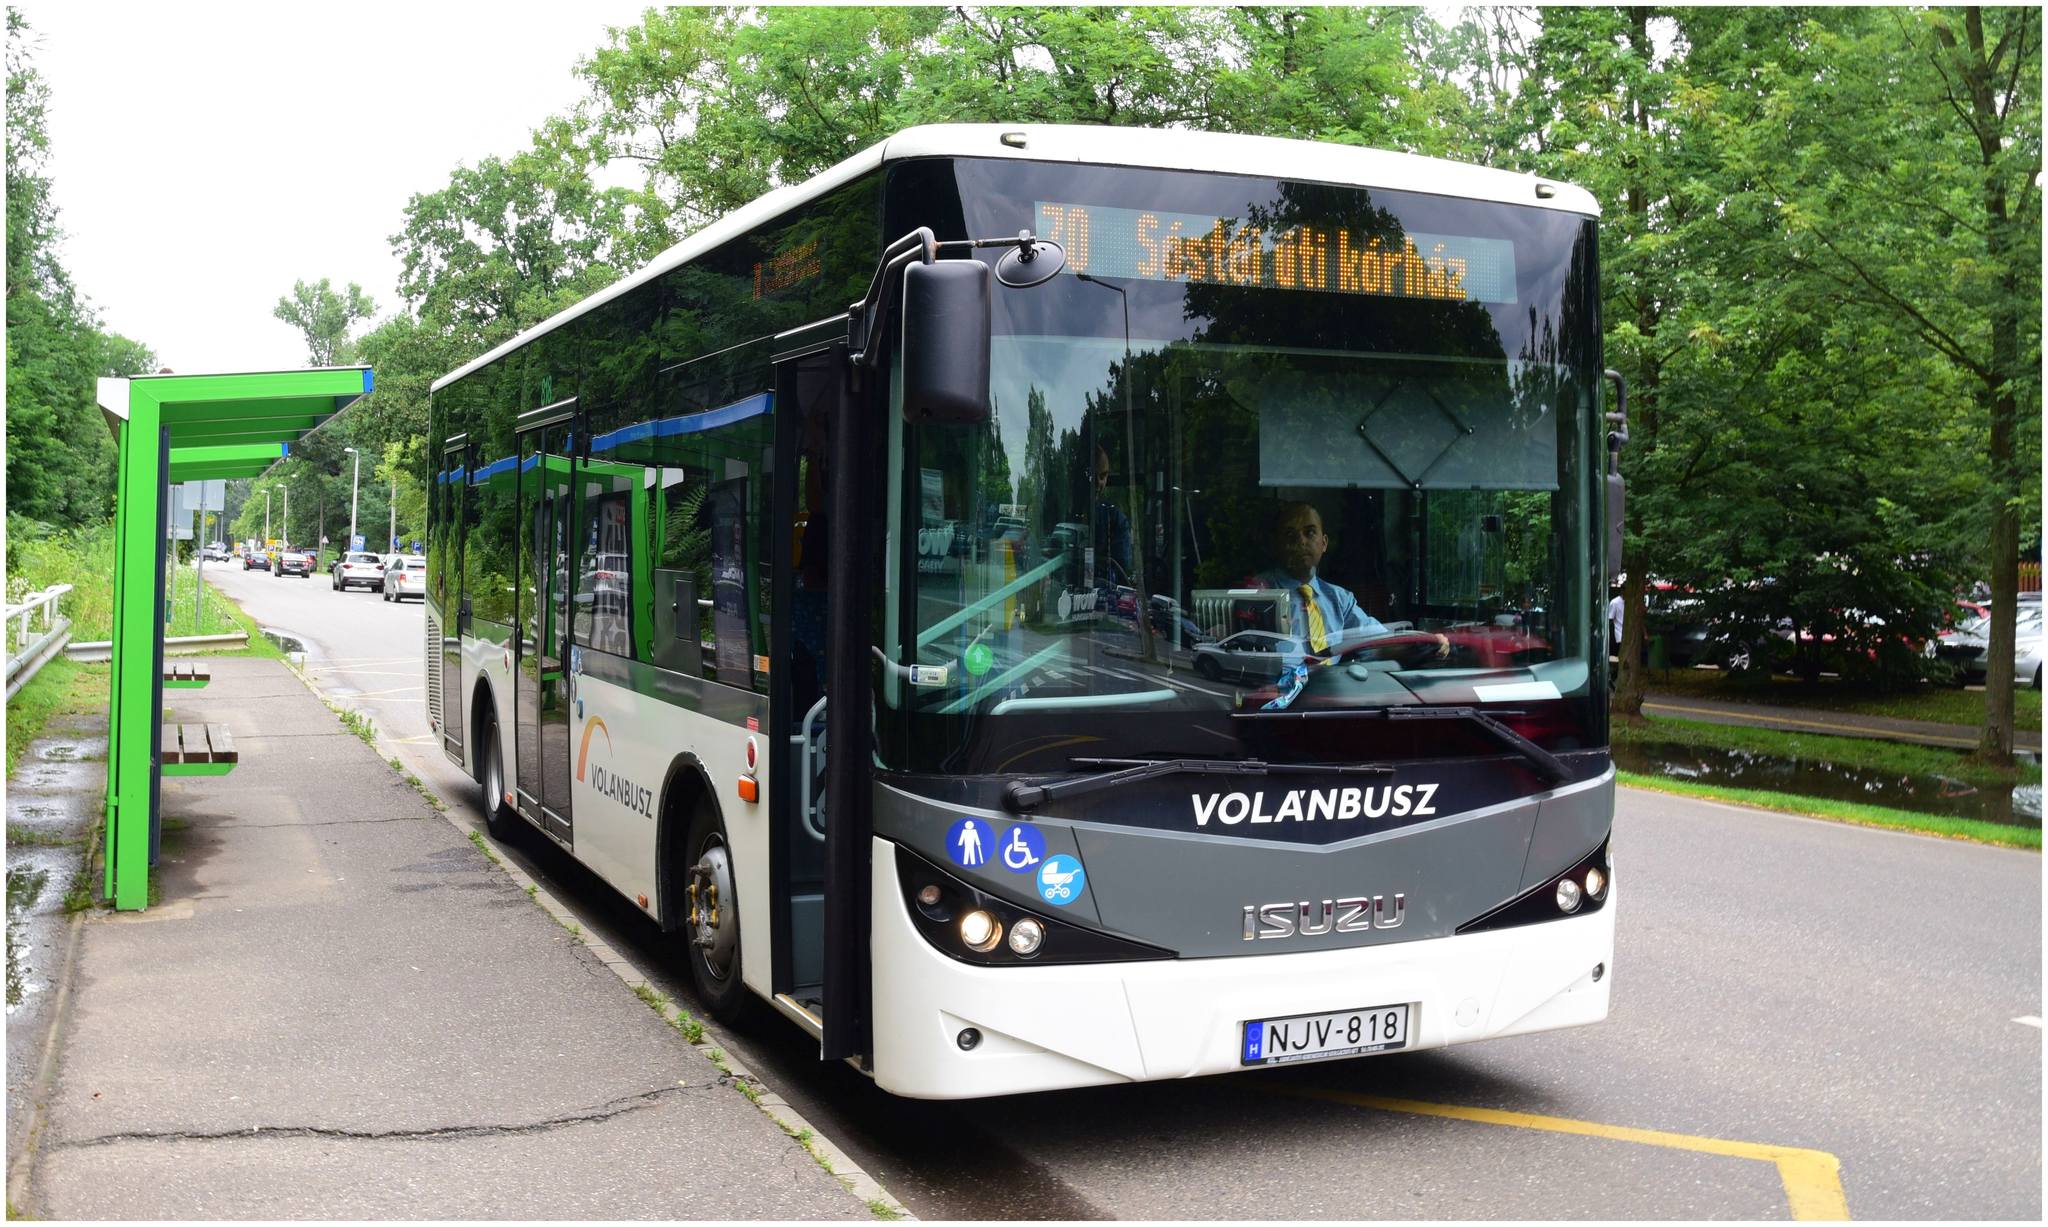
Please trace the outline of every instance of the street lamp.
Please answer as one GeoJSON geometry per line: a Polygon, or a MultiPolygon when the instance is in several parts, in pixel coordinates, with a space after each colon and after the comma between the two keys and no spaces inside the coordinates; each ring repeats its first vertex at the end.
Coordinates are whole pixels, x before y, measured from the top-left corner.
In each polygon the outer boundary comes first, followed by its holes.
{"type": "Polygon", "coordinates": [[[289,486],[287,483],[282,490],[282,537],[285,545],[290,546],[289,515],[289,486]]]}
{"type": "Polygon", "coordinates": [[[345,453],[351,454],[355,457],[352,474],[351,501],[351,513],[349,525],[349,548],[353,550],[357,523],[357,497],[360,472],[360,452],[355,447],[344,447],[345,453]]]}
{"type": "Polygon", "coordinates": [[[265,500],[264,525],[264,541],[267,546],[271,538],[270,509],[270,499],[271,491],[270,487],[265,487],[262,492],[265,500]]]}

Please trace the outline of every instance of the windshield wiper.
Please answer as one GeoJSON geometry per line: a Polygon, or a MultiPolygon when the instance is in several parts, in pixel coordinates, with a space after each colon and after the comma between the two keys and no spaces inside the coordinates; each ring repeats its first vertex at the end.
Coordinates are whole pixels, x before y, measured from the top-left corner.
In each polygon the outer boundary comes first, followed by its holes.
{"type": "Polygon", "coordinates": [[[1075,758],[1071,761],[1080,766],[1120,768],[1104,774],[1086,776],[1039,784],[1018,780],[1010,782],[1003,793],[1006,806],[1017,813],[1027,812],[1055,798],[1109,788],[1130,782],[1181,773],[1244,775],[1290,774],[1336,774],[1384,776],[1394,774],[1391,767],[1373,764],[1336,764],[1268,763],[1260,760],[1075,758]]]}
{"type": "MultiPolygon", "coordinates": [[[[1553,783],[1565,783],[1575,778],[1575,773],[1554,755],[1499,720],[1495,714],[1467,706],[1419,706],[1329,709],[1300,712],[1234,712],[1234,718],[1270,720],[1330,718],[1335,719],[1378,718],[1393,721],[1445,719],[1462,720],[1476,725],[1498,742],[1526,759],[1540,774],[1553,783]]],[[[1504,711],[1498,715],[1521,715],[1519,711],[1504,711]]]]}
{"type": "Polygon", "coordinates": [[[1491,735],[1497,742],[1514,750],[1531,763],[1538,772],[1553,783],[1564,783],[1574,778],[1574,773],[1558,758],[1489,713],[1467,706],[1419,706],[1381,709],[1388,720],[1460,719],[1473,723],[1491,735]]]}

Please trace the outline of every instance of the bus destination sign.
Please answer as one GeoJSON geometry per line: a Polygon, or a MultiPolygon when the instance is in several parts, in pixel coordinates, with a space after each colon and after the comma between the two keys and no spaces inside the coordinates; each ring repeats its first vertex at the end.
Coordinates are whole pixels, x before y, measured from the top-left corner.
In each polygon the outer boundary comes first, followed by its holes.
{"type": "Polygon", "coordinates": [[[1391,239],[1332,226],[1298,225],[1277,232],[1218,216],[1037,201],[1035,233],[1061,244],[1072,272],[1102,276],[1461,302],[1507,303],[1516,301],[1515,248],[1508,240],[1408,232],[1391,239]]]}

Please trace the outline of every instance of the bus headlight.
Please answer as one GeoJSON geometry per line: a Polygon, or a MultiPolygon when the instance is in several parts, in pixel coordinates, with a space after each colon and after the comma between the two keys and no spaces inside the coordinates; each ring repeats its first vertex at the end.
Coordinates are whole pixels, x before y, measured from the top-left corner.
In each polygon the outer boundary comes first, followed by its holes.
{"type": "Polygon", "coordinates": [[[1001,936],[1002,925],[986,911],[977,909],[969,912],[961,918],[959,929],[962,942],[971,950],[984,953],[995,948],[1001,936]]]}
{"type": "Polygon", "coordinates": [[[1576,911],[1582,902],[1583,892],[1578,883],[1570,878],[1565,878],[1558,882],[1555,896],[1557,905],[1560,910],[1567,913],[1576,911]]]}
{"type": "Polygon", "coordinates": [[[1055,963],[1101,963],[1174,958],[1174,952],[1105,933],[1061,917],[1049,915],[981,888],[899,844],[896,849],[896,865],[903,903],[914,928],[932,946],[954,960],[984,966],[1021,966],[1055,963]]]}
{"type": "Polygon", "coordinates": [[[1028,957],[1036,954],[1043,943],[1045,932],[1043,924],[1034,918],[1026,917],[1019,920],[1012,926],[1009,941],[1010,949],[1019,956],[1028,957]]]}
{"type": "Polygon", "coordinates": [[[1603,899],[1607,883],[1605,875],[1597,866],[1587,870],[1585,880],[1585,889],[1587,894],[1596,901],[1603,899]]]}

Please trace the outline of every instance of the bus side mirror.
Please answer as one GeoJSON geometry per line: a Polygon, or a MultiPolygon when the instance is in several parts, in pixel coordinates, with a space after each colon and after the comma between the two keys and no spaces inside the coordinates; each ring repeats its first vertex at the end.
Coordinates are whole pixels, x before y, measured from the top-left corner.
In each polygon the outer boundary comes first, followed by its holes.
{"type": "Polygon", "coordinates": [[[990,377],[992,321],[991,270],[979,260],[944,260],[928,264],[914,263],[904,269],[902,342],[903,414],[910,423],[971,424],[986,422],[990,415],[990,377]]]}
{"type": "Polygon", "coordinates": [[[1611,588],[1623,569],[1625,484],[1619,469],[1619,453],[1629,440],[1627,420],[1627,388],[1625,378],[1617,371],[1609,368],[1602,373],[1614,388],[1615,408],[1604,415],[1608,429],[1606,436],[1607,462],[1605,473],[1607,529],[1606,577],[1611,588]]]}
{"type": "Polygon", "coordinates": [[[1610,587],[1621,572],[1624,544],[1625,481],[1619,472],[1610,472],[1605,475],[1606,489],[1607,540],[1607,577],[1610,587]]]}

